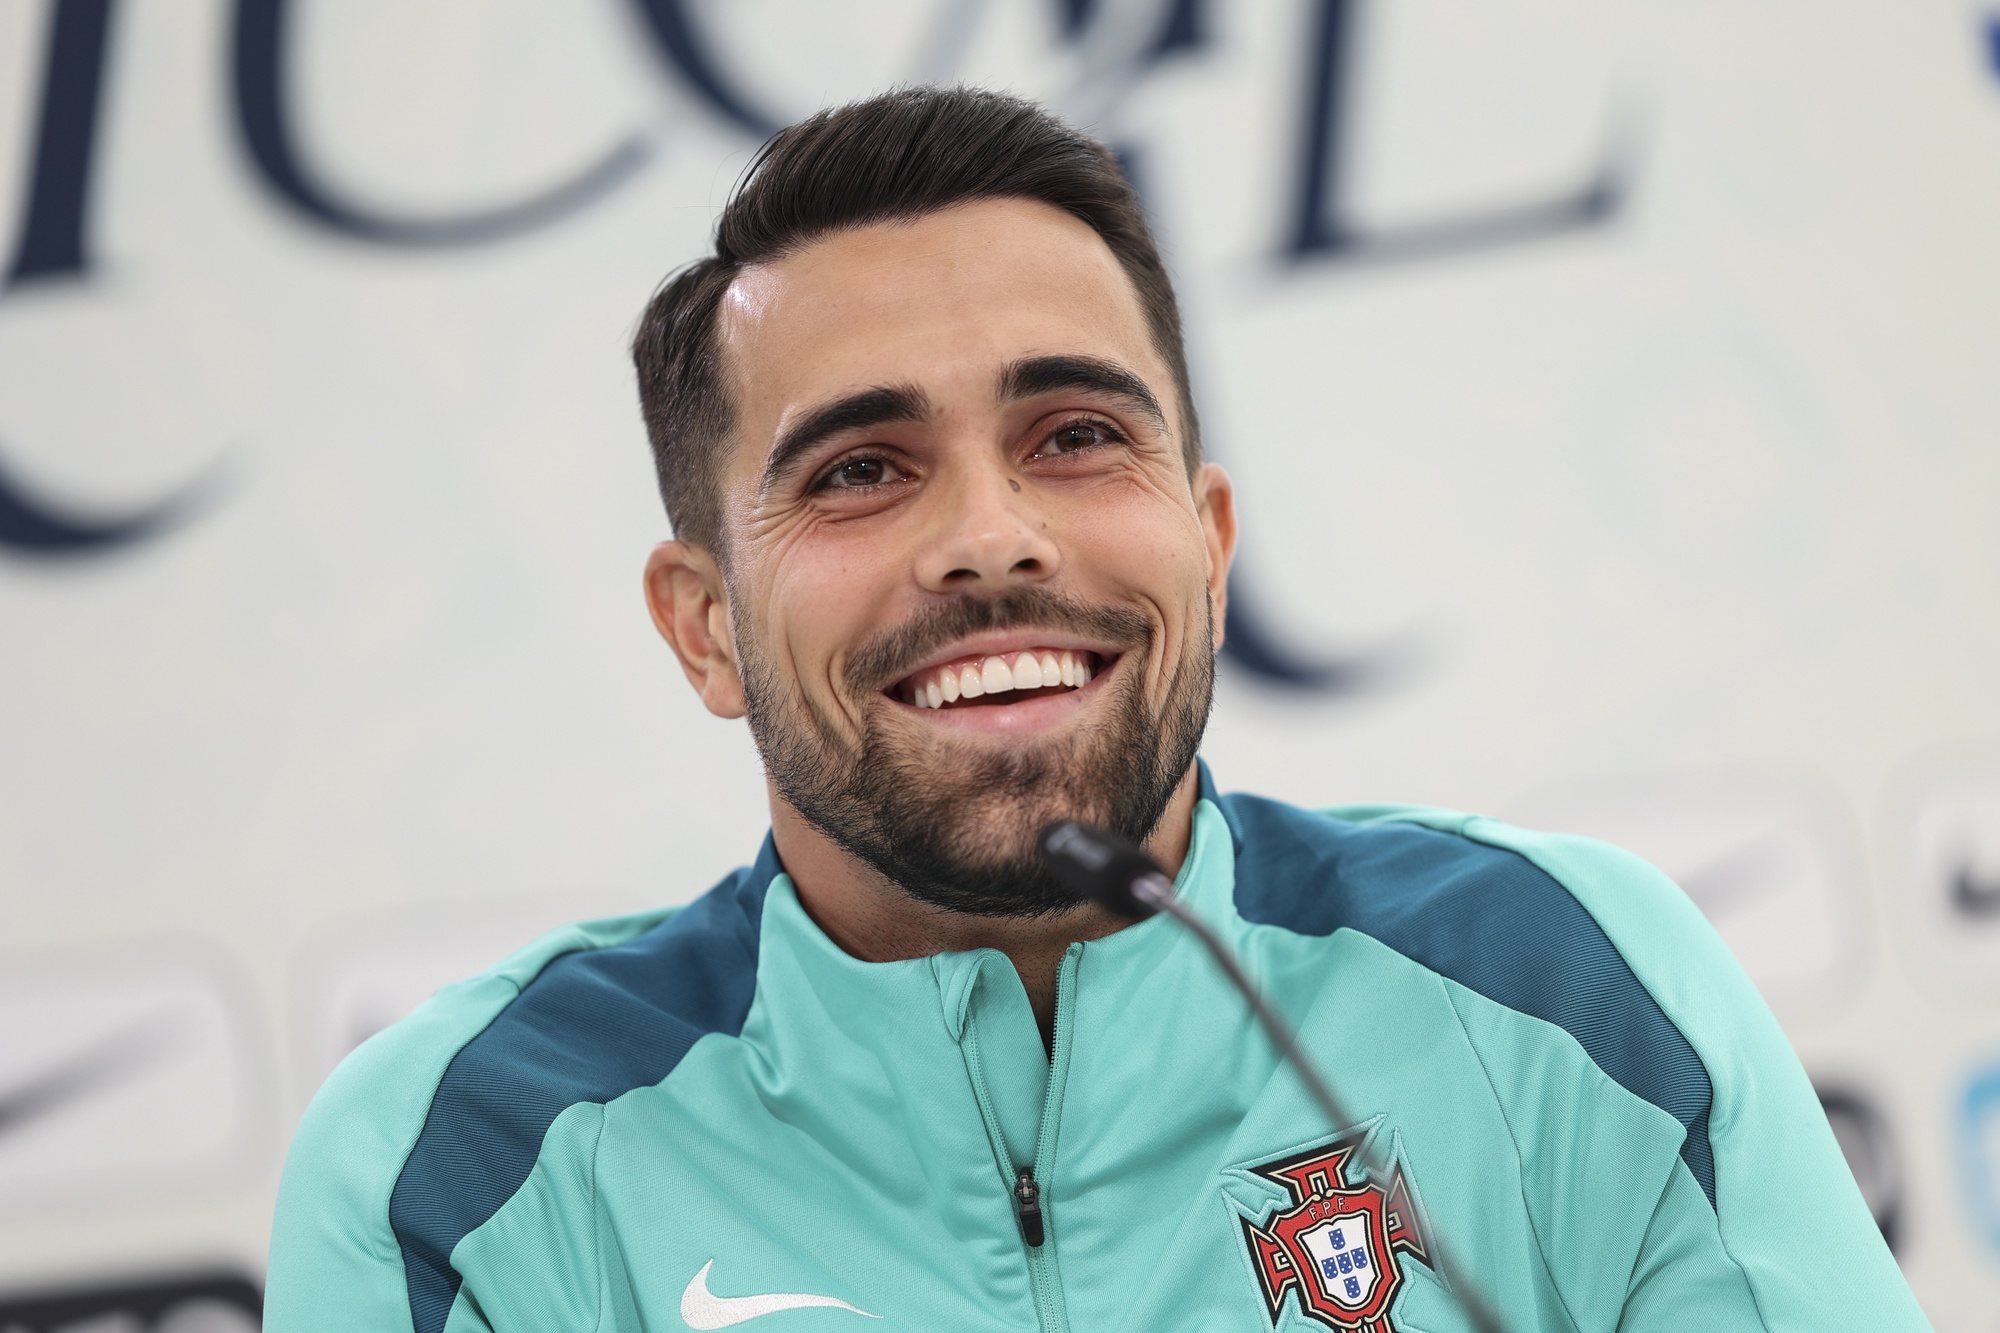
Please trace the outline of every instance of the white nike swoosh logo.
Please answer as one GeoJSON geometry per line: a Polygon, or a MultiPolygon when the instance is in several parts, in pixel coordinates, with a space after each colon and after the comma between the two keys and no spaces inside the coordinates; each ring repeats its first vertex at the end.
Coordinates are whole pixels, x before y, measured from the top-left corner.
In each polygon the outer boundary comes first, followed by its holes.
{"type": "Polygon", "coordinates": [[[719,1297],[710,1292],[706,1281],[714,1260],[710,1260],[689,1282],[682,1295],[680,1313],[684,1322],[694,1330],[711,1330],[727,1328],[764,1315],[802,1308],[833,1308],[845,1310],[870,1318],[882,1317],[832,1297],[794,1293],[770,1293],[739,1297],[719,1297]]]}

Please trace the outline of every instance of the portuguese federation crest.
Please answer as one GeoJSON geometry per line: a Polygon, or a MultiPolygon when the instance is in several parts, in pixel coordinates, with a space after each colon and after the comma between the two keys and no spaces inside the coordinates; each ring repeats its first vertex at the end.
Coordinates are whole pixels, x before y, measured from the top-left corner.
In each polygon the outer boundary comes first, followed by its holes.
{"type": "Polygon", "coordinates": [[[1288,1199],[1260,1218],[1239,1215],[1243,1238],[1274,1329],[1289,1293],[1305,1317],[1339,1333],[1396,1333],[1389,1314],[1404,1280],[1401,1256],[1429,1263],[1429,1243],[1400,1162],[1380,1181],[1365,1169],[1356,1151],[1373,1128],[1365,1125],[1284,1158],[1247,1167],[1248,1174],[1284,1189],[1288,1199]]]}

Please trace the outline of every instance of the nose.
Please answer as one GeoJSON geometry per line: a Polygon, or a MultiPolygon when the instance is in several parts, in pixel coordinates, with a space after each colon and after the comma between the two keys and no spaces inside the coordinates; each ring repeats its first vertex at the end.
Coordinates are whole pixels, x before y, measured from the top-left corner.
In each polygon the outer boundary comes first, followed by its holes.
{"type": "Polygon", "coordinates": [[[1033,490],[997,461],[961,473],[940,496],[934,530],[918,557],[917,578],[927,590],[943,593],[963,593],[980,589],[995,590],[1043,581],[1056,574],[1060,561],[1059,550],[1049,531],[1048,519],[1035,500],[1033,490]]]}

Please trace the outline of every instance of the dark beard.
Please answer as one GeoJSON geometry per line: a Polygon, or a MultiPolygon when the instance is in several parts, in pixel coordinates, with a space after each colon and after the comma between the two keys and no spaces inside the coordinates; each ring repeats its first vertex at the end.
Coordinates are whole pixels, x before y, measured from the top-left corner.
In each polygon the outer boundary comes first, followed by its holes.
{"type": "Polygon", "coordinates": [[[1117,680],[1107,682],[1096,729],[967,760],[956,745],[929,745],[870,726],[858,746],[845,744],[820,709],[782,687],[744,634],[737,643],[752,735],[779,794],[820,832],[920,902],[958,913],[1011,918],[1036,918],[1070,909],[1077,901],[1045,873],[1034,852],[1036,835],[1052,819],[1074,818],[1142,842],[1153,832],[1196,753],[1211,705],[1214,673],[1212,604],[1206,606],[1201,633],[1172,671],[1159,717],[1148,712],[1140,680],[1155,647],[1150,624],[1136,611],[1090,606],[1040,588],[1023,588],[992,599],[965,598],[939,606],[862,646],[849,664],[847,686],[858,695],[916,666],[937,649],[968,635],[1016,627],[1068,631],[1122,649],[1117,680]]]}

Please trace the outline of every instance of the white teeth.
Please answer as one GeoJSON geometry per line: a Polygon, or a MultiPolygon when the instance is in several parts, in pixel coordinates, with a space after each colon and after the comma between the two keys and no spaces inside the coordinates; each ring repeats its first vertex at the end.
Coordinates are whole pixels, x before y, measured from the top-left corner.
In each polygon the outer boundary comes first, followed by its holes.
{"type": "Polygon", "coordinates": [[[954,668],[947,666],[935,669],[922,680],[913,680],[899,688],[899,696],[915,707],[935,709],[963,698],[968,699],[1015,690],[1037,690],[1060,685],[1078,689],[1092,678],[1089,654],[1075,651],[1024,650],[1007,657],[995,655],[954,668]]]}

